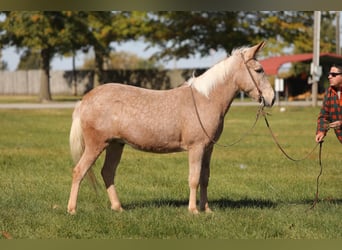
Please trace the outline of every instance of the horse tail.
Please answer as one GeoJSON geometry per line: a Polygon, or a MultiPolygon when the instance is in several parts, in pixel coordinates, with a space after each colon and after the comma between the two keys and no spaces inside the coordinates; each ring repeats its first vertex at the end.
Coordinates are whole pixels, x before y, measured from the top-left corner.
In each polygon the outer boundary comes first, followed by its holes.
{"type": "Polygon", "coordinates": [[[76,105],[72,115],[72,123],[71,127],[69,140],[71,153],[72,158],[74,163],[77,164],[81,157],[84,151],[85,147],[84,143],[83,136],[80,119],[80,107],[81,101],[79,101],[76,105]]]}
{"type": "MultiPolygon", "coordinates": [[[[80,101],[76,103],[75,108],[72,115],[72,123],[70,131],[69,141],[71,154],[74,164],[77,164],[84,152],[85,148],[85,144],[84,142],[82,130],[80,116],[80,111],[81,101],[80,101]]],[[[87,177],[90,181],[95,190],[96,192],[97,190],[96,185],[97,183],[95,175],[92,169],[90,168],[87,172],[87,177]]]]}

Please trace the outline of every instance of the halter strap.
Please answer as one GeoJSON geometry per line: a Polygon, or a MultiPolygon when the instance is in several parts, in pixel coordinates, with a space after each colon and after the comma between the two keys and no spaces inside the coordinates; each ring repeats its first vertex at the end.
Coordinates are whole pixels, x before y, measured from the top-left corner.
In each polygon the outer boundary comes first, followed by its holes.
{"type": "Polygon", "coordinates": [[[256,59],[254,57],[249,59],[246,61],[244,57],[244,55],[245,54],[241,53],[241,56],[245,66],[246,66],[248,72],[258,92],[259,96],[259,100],[262,102],[264,102],[264,98],[263,97],[262,92],[259,87],[252,74],[250,69],[247,64],[249,61],[254,60],[256,59]]]}

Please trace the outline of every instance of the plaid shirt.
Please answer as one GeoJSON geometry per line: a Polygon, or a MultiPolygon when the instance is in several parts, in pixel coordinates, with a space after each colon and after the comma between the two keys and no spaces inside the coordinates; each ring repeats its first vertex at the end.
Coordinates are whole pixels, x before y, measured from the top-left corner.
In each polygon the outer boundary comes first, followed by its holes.
{"type": "MultiPolygon", "coordinates": [[[[318,117],[317,122],[317,132],[320,131],[327,133],[329,129],[329,123],[340,120],[342,120],[342,95],[340,99],[337,92],[334,88],[330,87],[329,87],[326,92],[323,100],[323,104],[318,117]]],[[[337,128],[339,129],[334,129],[336,135],[339,141],[342,143],[342,128],[337,128]]]]}

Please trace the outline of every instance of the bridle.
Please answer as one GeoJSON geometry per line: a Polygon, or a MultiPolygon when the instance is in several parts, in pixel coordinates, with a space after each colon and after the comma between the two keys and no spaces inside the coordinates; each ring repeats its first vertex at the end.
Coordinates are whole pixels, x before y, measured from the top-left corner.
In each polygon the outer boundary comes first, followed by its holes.
{"type": "Polygon", "coordinates": [[[256,58],[254,57],[250,58],[247,60],[246,61],[243,53],[239,54],[241,55],[244,65],[245,65],[248,72],[258,92],[259,97],[258,98],[259,102],[262,104],[263,107],[265,105],[265,101],[263,96],[262,93],[262,92],[253,76],[251,70],[248,66],[248,62],[252,60],[256,60],[256,58]]]}
{"type": "Polygon", "coordinates": [[[256,124],[259,119],[260,115],[263,115],[266,120],[266,115],[267,115],[263,110],[265,106],[265,101],[262,92],[252,74],[250,69],[247,64],[250,61],[255,59],[254,57],[249,59],[246,61],[242,52],[241,55],[242,59],[253,82],[258,92],[259,97],[258,98],[260,104],[259,108],[257,112],[256,118],[253,124],[249,130],[245,133],[237,140],[230,144],[221,144],[217,142],[217,141],[210,137],[205,128],[200,117],[195,98],[193,91],[192,84],[189,85],[191,92],[191,94],[194,105],[197,118],[204,133],[207,137],[212,143],[222,147],[230,147],[238,143],[239,142],[248,135],[249,135],[254,128],[256,124]]]}

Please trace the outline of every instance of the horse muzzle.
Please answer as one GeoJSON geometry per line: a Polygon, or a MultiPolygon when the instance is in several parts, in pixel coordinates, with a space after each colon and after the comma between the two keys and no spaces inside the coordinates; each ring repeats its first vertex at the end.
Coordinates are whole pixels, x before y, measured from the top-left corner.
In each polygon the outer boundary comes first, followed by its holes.
{"type": "Polygon", "coordinates": [[[274,93],[273,95],[267,96],[261,95],[259,98],[259,102],[262,106],[271,107],[272,107],[275,101],[275,98],[274,93]]]}

